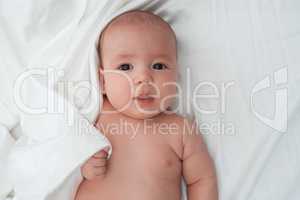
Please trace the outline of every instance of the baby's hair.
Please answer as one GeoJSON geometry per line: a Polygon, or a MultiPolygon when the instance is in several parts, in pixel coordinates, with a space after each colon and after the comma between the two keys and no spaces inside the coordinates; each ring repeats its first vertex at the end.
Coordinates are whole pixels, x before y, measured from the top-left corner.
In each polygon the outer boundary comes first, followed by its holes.
{"type": "Polygon", "coordinates": [[[138,10],[132,10],[119,15],[110,21],[106,26],[100,35],[97,48],[98,54],[100,61],[100,66],[102,66],[101,53],[101,45],[103,41],[103,39],[105,35],[106,30],[108,30],[111,26],[119,24],[141,24],[139,23],[145,24],[151,26],[165,26],[170,32],[173,36],[176,47],[177,49],[177,42],[176,35],[174,31],[170,25],[160,17],[148,11],[138,10]]]}

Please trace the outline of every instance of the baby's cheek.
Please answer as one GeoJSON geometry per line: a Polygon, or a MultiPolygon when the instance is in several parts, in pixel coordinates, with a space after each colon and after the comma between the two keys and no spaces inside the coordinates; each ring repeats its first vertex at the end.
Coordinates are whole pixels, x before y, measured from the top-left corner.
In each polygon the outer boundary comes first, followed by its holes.
{"type": "Polygon", "coordinates": [[[109,99],[113,105],[117,106],[119,108],[127,104],[130,99],[131,94],[130,83],[126,78],[118,76],[114,75],[116,76],[111,76],[108,80],[107,78],[106,92],[109,97],[109,99]]]}
{"type": "Polygon", "coordinates": [[[115,82],[115,86],[118,91],[118,95],[123,95],[118,97],[120,98],[126,98],[126,99],[130,97],[133,93],[133,86],[131,81],[123,77],[122,77],[118,79],[113,82],[114,84],[115,82]]]}
{"type": "Polygon", "coordinates": [[[161,98],[160,96],[161,102],[161,107],[166,109],[167,108],[171,106],[174,102],[176,98],[177,94],[178,96],[176,86],[177,85],[171,84],[164,86],[161,88],[161,98]]]}
{"type": "Polygon", "coordinates": [[[106,85],[110,87],[107,88],[112,91],[114,91],[114,93],[120,93],[128,92],[129,88],[132,83],[131,83],[130,79],[128,79],[124,74],[124,76],[121,74],[113,74],[109,76],[108,76],[106,80],[106,85]]]}

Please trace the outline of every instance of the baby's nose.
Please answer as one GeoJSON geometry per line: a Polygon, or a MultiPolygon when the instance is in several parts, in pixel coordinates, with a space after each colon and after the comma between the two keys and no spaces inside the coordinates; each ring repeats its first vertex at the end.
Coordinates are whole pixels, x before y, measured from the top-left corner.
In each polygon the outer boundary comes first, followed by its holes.
{"type": "Polygon", "coordinates": [[[137,84],[141,84],[148,83],[152,82],[152,77],[150,73],[146,71],[144,71],[139,73],[135,76],[134,83],[137,84]]]}

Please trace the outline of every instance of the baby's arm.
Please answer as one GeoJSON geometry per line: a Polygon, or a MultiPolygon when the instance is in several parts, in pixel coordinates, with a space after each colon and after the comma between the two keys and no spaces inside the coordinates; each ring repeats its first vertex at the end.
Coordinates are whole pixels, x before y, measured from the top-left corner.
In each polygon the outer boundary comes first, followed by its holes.
{"type": "Polygon", "coordinates": [[[183,135],[183,148],[184,146],[183,155],[183,174],[185,181],[187,185],[187,192],[188,200],[197,200],[201,199],[206,200],[217,200],[218,198],[217,181],[213,162],[208,152],[205,144],[202,139],[201,135],[197,129],[196,122],[192,123],[185,123],[185,127],[183,135]]]}

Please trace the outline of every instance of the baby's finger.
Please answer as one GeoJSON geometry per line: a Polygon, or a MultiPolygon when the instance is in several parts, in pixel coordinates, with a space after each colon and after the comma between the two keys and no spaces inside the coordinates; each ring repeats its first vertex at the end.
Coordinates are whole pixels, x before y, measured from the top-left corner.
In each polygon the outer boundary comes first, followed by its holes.
{"type": "Polygon", "coordinates": [[[90,160],[89,158],[88,164],[95,167],[101,167],[106,166],[107,160],[106,159],[92,158],[90,160]]]}
{"type": "Polygon", "coordinates": [[[81,173],[84,178],[88,180],[92,180],[96,175],[92,166],[86,165],[81,169],[81,173]]]}
{"type": "Polygon", "coordinates": [[[105,150],[102,150],[98,152],[93,155],[94,158],[107,158],[108,154],[105,150]]]}
{"type": "Polygon", "coordinates": [[[96,168],[94,171],[94,175],[97,176],[103,176],[105,174],[106,170],[106,168],[104,167],[98,167],[100,168],[96,168]]]}

